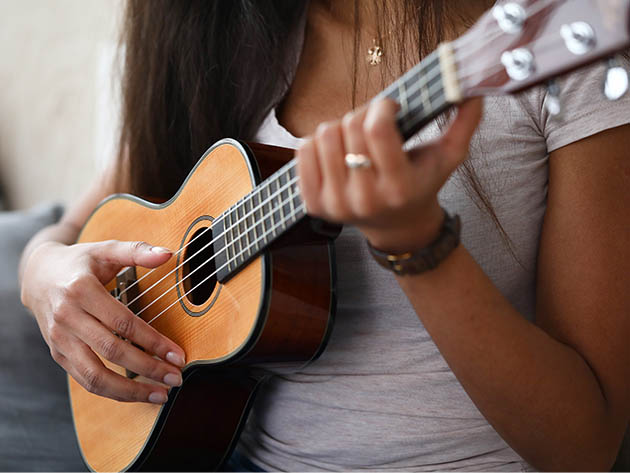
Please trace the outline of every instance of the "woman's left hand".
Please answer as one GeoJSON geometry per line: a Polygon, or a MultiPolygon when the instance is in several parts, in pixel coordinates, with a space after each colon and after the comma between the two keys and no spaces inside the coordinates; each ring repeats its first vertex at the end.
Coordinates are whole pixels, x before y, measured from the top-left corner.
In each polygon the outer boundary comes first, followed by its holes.
{"type": "Polygon", "coordinates": [[[399,107],[394,101],[386,99],[372,103],[344,116],[341,121],[326,122],[319,126],[314,136],[308,139],[297,151],[300,190],[309,214],[329,221],[355,224],[375,248],[392,253],[408,252],[425,246],[436,238],[443,221],[443,212],[438,204],[437,194],[450,175],[467,158],[470,141],[482,115],[482,103],[480,99],[471,100],[460,106],[457,115],[446,133],[438,140],[405,152],[395,119],[399,107]],[[346,166],[345,157],[349,153],[363,155],[369,159],[370,166],[351,169],[346,166]]]}

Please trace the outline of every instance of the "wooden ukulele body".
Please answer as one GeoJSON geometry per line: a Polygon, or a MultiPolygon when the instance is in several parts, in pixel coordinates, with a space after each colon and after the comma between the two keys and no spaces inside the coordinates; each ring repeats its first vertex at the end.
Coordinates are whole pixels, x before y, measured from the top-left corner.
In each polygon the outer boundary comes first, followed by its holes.
{"type": "MultiPolygon", "coordinates": [[[[187,364],[183,371],[184,385],[170,390],[168,402],[163,406],[140,403],[122,403],[91,394],[69,377],[69,388],[76,433],[86,465],[97,471],[148,470],[209,470],[219,468],[233,449],[259,384],[267,375],[269,367],[300,367],[318,356],[324,347],[331,329],[335,302],[334,249],[330,233],[316,231],[308,217],[224,284],[218,282],[194,300],[184,295],[190,288],[185,275],[192,270],[184,265],[151,288],[160,278],[181,264],[187,256],[186,248],[153,273],[138,282],[139,293],[144,293],[134,306],[140,308],[153,304],[139,315],[147,322],[165,310],[151,325],[185,349],[187,364]]],[[[91,242],[112,239],[127,241],[141,240],[177,251],[182,248],[236,201],[251,191],[258,183],[290,159],[293,151],[253,144],[255,156],[247,146],[233,140],[221,140],[203,156],[175,197],[159,206],[128,195],[112,196],[99,205],[82,230],[79,242],[91,242]]],[[[125,369],[103,360],[107,367],[125,376],[125,369]]],[[[137,279],[149,271],[137,267],[137,279]]],[[[114,281],[106,287],[115,289],[114,281]]]]}

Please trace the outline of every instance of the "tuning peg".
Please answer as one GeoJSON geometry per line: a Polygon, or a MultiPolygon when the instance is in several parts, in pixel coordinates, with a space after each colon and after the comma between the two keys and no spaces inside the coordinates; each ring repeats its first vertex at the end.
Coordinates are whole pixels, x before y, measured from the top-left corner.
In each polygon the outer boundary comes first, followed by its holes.
{"type": "Polygon", "coordinates": [[[548,112],[552,116],[556,116],[560,114],[562,110],[560,99],[560,88],[556,80],[554,79],[548,82],[547,87],[548,94],[545,102],[545,106],[548,112]]]}
{"type": "Polygon", "coordinates": [[[608,100],[613,101],[618,100],[625,95],[629,87],[629,80],[628,73],[621,65],[615,57],[608,59],[606,77],[604,87],[604,93],[608,100]]]}

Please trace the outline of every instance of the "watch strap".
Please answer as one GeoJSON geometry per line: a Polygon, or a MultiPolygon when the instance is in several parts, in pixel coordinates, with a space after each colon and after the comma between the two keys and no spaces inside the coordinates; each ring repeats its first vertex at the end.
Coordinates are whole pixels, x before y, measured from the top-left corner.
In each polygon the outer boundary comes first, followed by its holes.
{"type": "Polygon", "coordinates": [[[426,247],[416,251],[399,254],[389,254],[381,251],[375,248],[367,241],[368,247],[371,254],[379,265],[399,275],[419,274],[436,268],[441,262],[445,260],[460,243],[461,225],[461,221],[459,215],[451,216],[444,210],[444,220],[439,235],[431,244],[426,247]]]}

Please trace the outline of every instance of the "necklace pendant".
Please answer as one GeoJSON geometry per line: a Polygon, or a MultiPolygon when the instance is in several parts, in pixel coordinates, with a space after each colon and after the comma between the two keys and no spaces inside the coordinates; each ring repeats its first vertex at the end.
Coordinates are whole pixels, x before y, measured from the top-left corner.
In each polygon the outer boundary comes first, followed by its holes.
{"type": "Polygon", "coordinates": [[[381,64],[384,53],[383,49],[376,43],[376,39],[373,39],[373,46],[368,49],[367,60],[368,64],[372,66],[376,66],[381,64]]]}

